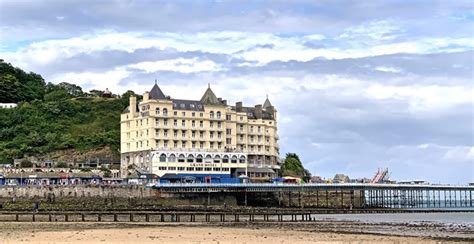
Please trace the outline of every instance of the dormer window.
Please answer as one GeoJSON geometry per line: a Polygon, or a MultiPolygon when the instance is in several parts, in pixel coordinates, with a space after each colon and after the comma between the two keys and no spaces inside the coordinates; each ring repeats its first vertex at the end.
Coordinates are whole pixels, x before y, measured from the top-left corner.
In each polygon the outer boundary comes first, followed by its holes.
{"type": "Polygon", "coordinates": [[[190,105],[191,108],[195,108],[195,105],[194,104],[190,104],[190,105]]]}
{"type": "Polygon", "coordinates": [[[183,103],[179,105],[181,106],[180,107],[183,109],[185,108],[185,104],[183,103]]]}

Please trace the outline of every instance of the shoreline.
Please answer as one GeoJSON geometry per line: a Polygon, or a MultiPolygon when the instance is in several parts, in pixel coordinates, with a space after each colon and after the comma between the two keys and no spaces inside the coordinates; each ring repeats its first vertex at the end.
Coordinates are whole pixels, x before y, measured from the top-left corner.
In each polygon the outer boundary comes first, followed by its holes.
{"type": "Polygon", "coordinates": [[[64,223],[36,222],[24,223],[6,222],[0,223],[0,238],[7,243],[23,242],[28,243],[61,243],[68,242],[95,243],[140,242],[146,243],[158,240],[173,243],[199,243],[203,242],[220,243],[240,243],[242,238],[248,238],[247,243],[279,243],[288,242],[297,243],[320,242],[345,242],[352,241],[375,242],[419,242],[424,243],[441,242],[474,242],[474,230],[472,226],[452,226],[433,223],[402,224],[398,223],[367,223],[355,221],[319,221],[311,223],[180,223],[127,223],[105,222],[72,222],[64,223]],[[102,236],[107,238],[98,238],[102,236]]]}

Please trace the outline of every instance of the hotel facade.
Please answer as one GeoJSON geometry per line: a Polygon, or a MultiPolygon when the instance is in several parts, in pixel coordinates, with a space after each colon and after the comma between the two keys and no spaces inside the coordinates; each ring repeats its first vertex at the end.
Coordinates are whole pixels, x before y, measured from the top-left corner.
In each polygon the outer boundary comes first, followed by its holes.
{"type": "Polygon", "coordinates": [[[277,111],[267,98],[263,105],[257,105],[250,107],[243,106],[241,101],[232,106],[228,105],[226,100],[217,97],[209,86],[200,100],[191,100],[175,99],[165,95],[156,83],[150,92],[144,92],[142,101],[137,101],[137,97],[131,96],[129,105],[121,115],[121,167],[122,177],[127,177],[130,168],[144,174],[148,173],[155,174],[160,177],[174,175],[178,177],[191,177],[201,181],[213,178],[232,178],[245,176],[252,177],[275,177],[280,167],[277,122],[277,111]]]}

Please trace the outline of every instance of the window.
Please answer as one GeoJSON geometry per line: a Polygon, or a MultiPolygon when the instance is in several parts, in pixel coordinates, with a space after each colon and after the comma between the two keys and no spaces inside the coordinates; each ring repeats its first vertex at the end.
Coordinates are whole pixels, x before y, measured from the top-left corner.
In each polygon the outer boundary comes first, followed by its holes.
{"type": "Polygon", "coordinates": [[[176,140],[177,136],[178,131],[176,130],[174,130],[174,137],[176,140]]]}
{"type": "Polygon", "coordinates": [[[192,120],[192,125],[193,129],[195,126],[195,122],[196,121],[192,120]]]}
{"type": "Polygon", "coordinates": [[[210,128],[213,128],[214,123],[211,121],[210,122],[210,128]]]}
{"type": "Polygon", "coordinates": [[[229,156],[225,155],[222,160],[223,163],[228,163],[229,161],[229,156]]]}
{"type": "Polygon", "coordinates": [[[192,131],[192,138],[195,138],[195,133],[196,135],[195,131],[192,131]]]}
{"type": "Polygon", "coordinates": [[[212,170],[216,171],[220,171],[222,169],[218,168],[215,168],[212,170]]]}
{"type": "Polygon", "coordinates": [[[167,148],[168,146],[168,144],[166,140],[164,143],[164,148],[167,148]]]}
{"type": "Polygon", "coordinates": [[[195,106],[194,104],[190,104],[190,108],[193,108],[194,110],[195,106]]]}
{"type": "Polygon", "coordinates": [[[203,171],[203,168],[201,167],[197,167],[196,166],[195,171],[203,171]]]}
{"type": "Polygon", "coordinates": [[[175,119],[173,123],[174,126],[177,126],[177,120],[175,119]]]}
{"type": "Polygon", "coordinates": [[[185,162],[185,155],[184,154],[180,154],[178,157],[178,162],[185,162]]]}
{"type": "Polygon", "coordinates": [[[190,163],[194,163],[194,157],[191,153],[189,156],[188,154],[187,162],[190,163]]]}
{"type": "Polygon", "coordinates": [[[232,144],[232,142],[231,138],[227,138],[226,140],[226,144],[232,144]]]}
{"type": "Polygon", "coordinates": [[[200,127],[201,128],[203,128],[203,121],[199,121],[200,127]]]}
{"type": "Polygon", "coordinates": [[[186,131],[182,131],[182,138],[186,138],[186,131]]]}
{"type": "Polygon", "coordinates": [[[183,103],[179,105],[181,106],[180,107],[183,109],[185,108],[185,104],[183,103]]]}
{"type": "Polygon", "coordinates": [[[163,111],[163,116],[167,116],[168,115],[168,111],[167,108],[164,108],[163,111]]]}
{"type": "Polygon", "coordinates": [[[193,140],[192,145],[193,150],[194,149],[196,145],[194,144],[196,144],[193,140]]]}
{"type": "Polygon", "coordinates": [[[229,168],[222,168],[222,171],[229,171],[229,168]]]}
{"type": "Polygon", "coordinates": [[[186,121],[184,120],[182,120],[182,126],[185,127],[186,125],[186,121]]]}
{"type": "Polygon", "coordinates": [[[160,114],[160,108],[156,108],[155,110],[155,114],[158,115],[160,114]]]}
{"type": "Polygon", "coordinates": [[[214,118],[214,112],[212,111],[211,110],[209,115],[211,119],[214,118]]]}
{"type": "Polygon", "coordinates": [[[195,112],[192,112],[192,117],[195,117],[195,112]]]}
{"type": "Polygon", "coordinates": [[[217,119],[220,119],[221,117],[221,112],[219,111],[216,113],[217,119]]]}
{"type": "Polygon", "coordinates": [[[159,167],[159,170],[167,170],[167,168],[165,167],[159,167]]]}
{"type": "Polygon", "coordinates": [[[186,148],[186,142],[184,140],[182,143],[182,148],[186,148]]]}
{"type": "Polygon", "coordinates": [[[221,161],[221,159],[219,155],[216,155],[213,162],[216,163],[220,163],[221,161]]]}
{"type": "Polygon", "coordinates": [[[168,167],[168,170],[176,170],[176,167],[168,167]]]}
{"type": "MultiPolygon", "coordinates": [[[[203,113],[200,113],[200,117],[203,117],[203,113]]],[[[202,107],[200,104],[199,107],[202,107]]]]}
{"type": "Polygon", "coordinates": [[[228,135],[232,134],[232,130],[230,129],[226,129],[226,134],[228,135]]]}
{"type": "Polygon", "coordinates": [[[175,154],[171,154],[168,159],[169,162],[176,162],[176,158],[175,154]]]}
{"type": "Polygon", "coordinates": [[[164,126],[167,126],[168,124],[168,120],[166,118],[164,121],[164,126]]]}
{"type": "Polygon", "coordinates": [[[237,156],[232,156],[231,161],[231,163],[237,163],[237,156]]]}
{"type": "Polygon", "coordinates": [[[174,113],[174,116],[177,116],[177,111],[174,111],[173,115],[174,113]]]}
{"type": "Polygon", "coordinates": [[[202,163],[203,161],[203,156],[199,154],[198,156],[197,154],[196,161],[198,163],[202,163]]]}
{"type": "Polygon", "coordinates": [[[186,116],[186,112],[182,112],[182,116],[185,117],[186,116]]]}
{"type": "Polygon", "coordinates": [[[243,121],[243,116],[240,116],[240,121],[243,121]]]}
{"type": "Polygon", "coordinates": [[[232,119],[231,115],[226,115],[226,120],[230,120],[229,121],[232,119]]]}
{"type": "Polygon", "coordinates": [[[205,170],[203,171],[212,171],[212,168],[207,167],[203,169],[205,170]]]}
{"type": "Polygon", "coordinates": [[[245,156],[241,156],[239,160],[239,163],[245,163],[246,159],[245,156]]]}
{"type": "Polygon", "coordinates": [[[187,166],[186,171],[194,171],[194,167],[188,167],[187,166]]]}
{"type": "Polygon", "coordinates": [[[177,170],[180,171],[184,171],[185,169],[185,167],[178,167],[177,170]]]}

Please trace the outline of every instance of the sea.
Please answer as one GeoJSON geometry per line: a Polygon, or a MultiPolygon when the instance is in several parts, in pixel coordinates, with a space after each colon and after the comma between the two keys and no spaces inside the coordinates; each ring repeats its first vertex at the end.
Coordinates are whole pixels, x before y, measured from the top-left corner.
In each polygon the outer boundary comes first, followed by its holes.
{"type": "Polygon", "coordinates": [[[310,217],[315,218],[318,220],[330,220],[353,221],[357,221],[371,223],[408,223],[412,224],[417,223],[424,223],[429,222],[433,223],[448,224],[463,225],[474,226],[474,212],[435,212],[431,213],[386,213],[376,214],[372,213],[368,214],[315,214],[310,217]]]}

